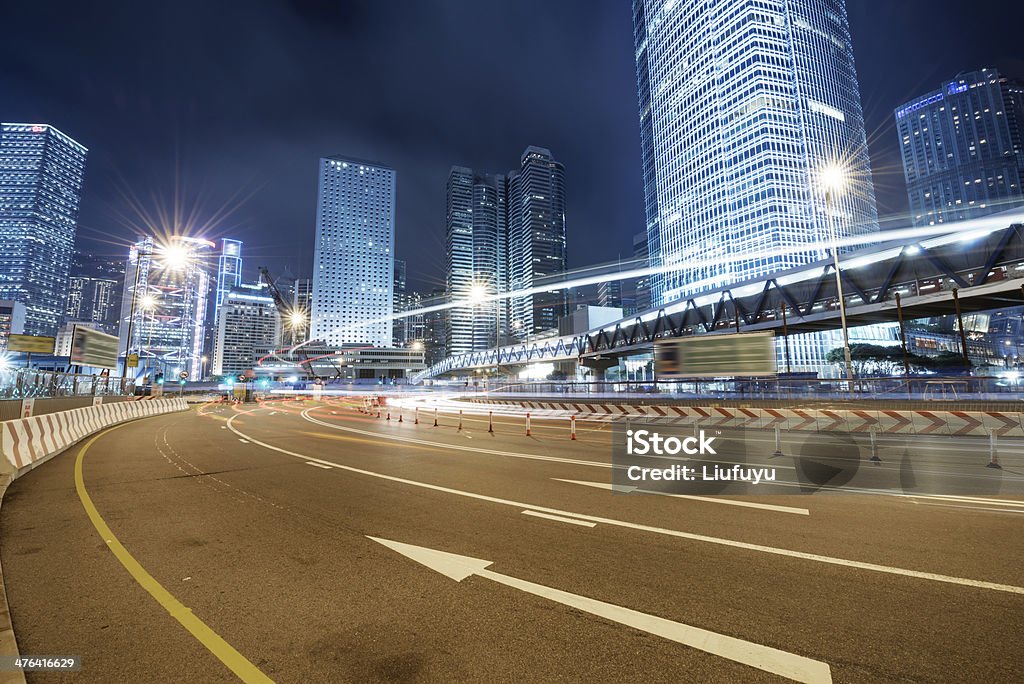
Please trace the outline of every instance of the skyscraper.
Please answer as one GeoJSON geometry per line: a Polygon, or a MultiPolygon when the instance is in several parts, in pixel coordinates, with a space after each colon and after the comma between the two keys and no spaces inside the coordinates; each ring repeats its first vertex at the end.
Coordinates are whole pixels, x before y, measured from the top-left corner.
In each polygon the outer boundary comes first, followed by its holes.
{"type": "Polygon", "coordinates": [[[281,330],[280,319],[275,302],[266,284],[255,285],[240,285],[231,289],[225,296],[217,316],[217,333],[213,356],[213,375],[235,375],[255,368],[264,350],[273,350],[280,346],[281,330]]]}
{"type": "Polygon", "coordinates": [[[453,166],[448,176],[446,214],[446,288],[450,302],[466,302],[465,306],[454,307],[447,312],[446,345],[450,354],[489,348],[499,343],[501,331],[507,328],[505,300],[494,299],[507,288],[507,198],[506,179],[503,175],[479,174],[465,167],[453,166]]]}
{"type": "Polygon", "coordinates": [[[213,319],[214,325],[218,319],[221,304],[232,289],[240,286],[242,273],[241,241],[232,239],[222,239],[220,253],[218,257],[218,271],[213,310],[213,319]]]}
{"type": "Polygon", "coordinates": [[[52,126],[45,124],[18,124],[2,123],[0,127],[0,300],[20,301],[25,307],[25,334],[54,336],[64,315],[67,285],[74,244],[87,149],[52,126]]]}
{"type": "MultiPolygon", "coordinates": [[[[552,279],[566,273],[565,192],[564,168],[547,149],[530,146],[523,152],[519,169],[510,173],[508,179],[508,287],[512,291],[532,288],[545,279],[552,279]]],[[[566,313],[565,291],[559,290],[515,297],[509,300],[510,333],[521,340],[532,334],[558,329],[558,319],[566,313]]]]}
{"type": "Polygon", "coordinates": [[[200,373],[210,284],[208,261],[216,244],[197,238],[177,237],[170,245],[158,246],[149,236],[131,246],[126,270],[119,335],[121,352],[140,355],[139,373],[161,371],[167,374],[185,371],[194,377],[200,373]]]}
{"type": "Polygon", "coordinates": [[[109,334],[117,334],[119,326],[118,319],[121,283],[117,279],[82,276],[71,276],[68,282],[65,318],[68,321],[93,323],[96,329],[109,334]]]}
{"type": "Polygon", "coordinates": [[[693,292],[825,258],[830,240],[821,170],[840,165],[848,179],[848,190],[836,195],[831,207],[839,235],[866,234],[879,229],[850,35],[844,0],[721,0],[717,2],[634,0],[633,11],[649,253],[652,268],[679,262],[681,268],[651,276],[652,305],[659,306],[693,292]]]}
{"type": "Polygon", "coordinates": [[[24,329],[25,307],[21,302],[6,300],[0,300],[0,352],[6,352],[9,334],[24,334],[24,329]]]}
{"type": "MultiPolygon", "coordinates": [[[[649,263],[649,251],[648,233],[644,231],[633,235],[633,248],[634,268],[645,268],[649,263]]],[[[641,312],[645,311],[651,307],[650,276],[644,276],[636,279],[635,284],[635,301],[634,305],[637,311],[641,312]]]]}
{"type": "Polygon", "coordinates": [[[1008,78],[993,68],[957,75],[940,87],[897,108],[894,114],[899,139],[913,225],[921,226],[973,218],[1024,204],[1021,184],[1024,179],[1024,82],[1008,78]]]}
{"type": "Polygon", "coordinates": [[[387,348],[392,342],[394,225],[396,180],[395,170],[380,164],[339,156],[320,158],[318,178],[319,183],[313,280],[311,334],[313,338],[335,346],[351,343],[363,343],[387,348]]]}

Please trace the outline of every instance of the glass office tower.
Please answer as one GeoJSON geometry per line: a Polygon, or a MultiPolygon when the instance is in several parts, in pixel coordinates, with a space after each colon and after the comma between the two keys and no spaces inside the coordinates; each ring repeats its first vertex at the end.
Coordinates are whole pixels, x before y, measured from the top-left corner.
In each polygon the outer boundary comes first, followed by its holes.
{"type": "Polygon", "coordinates": [[[918,97],[896,109],[894,114],[900,147],[913,225],[922,226],[974,218],[1024,204],[1021,187],[1024,176],[1024,82],[1008,78],[993,68],[961,74],[938,89],[918,97]]]}
{"type": "Polygon", "coordinates": [[[393,276],[396,175],[394,170],[381,164],[339,156],[320,159],[312,299],[311,337],[331,345],[362,343],[387,349],[392,345],[393,276]]]}
{"type": "Polygon", "coordinates": [[[655,267],[680,263],[680,268],[651,276],[652,304],[658,306],[704,289],[807,263],[827,256],[829,231],[820,171],[831,164],[842,164],[850,181],[847,191],[836,196],[832,209],[839,235],[869,233],[879,229],[850,34],[843,0],[722,0],[717,2],[633,0],[634,26],[650,263],[655,267]]]}
{"type": "Polygon", "coordinates": [[[87,149],[51,125],[4,123],[0,125],[0,300],[20,301],[25,307],[24,333],[35,335],[55,335],[64,315],[69,274],[74,244],[87,149]]]}

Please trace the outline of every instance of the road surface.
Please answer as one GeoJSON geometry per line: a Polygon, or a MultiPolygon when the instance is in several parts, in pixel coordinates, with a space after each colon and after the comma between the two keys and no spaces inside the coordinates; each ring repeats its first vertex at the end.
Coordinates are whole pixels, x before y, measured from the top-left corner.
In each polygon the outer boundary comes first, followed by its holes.
{"type": "MultiPolygon", "coordinates": [[[[1024,502],[1000,497],[953,499],[854,494],[703,499],[612,493],[608,424],[580,424],[577,441],[570,441],[565,422],[534,421],[528,438],[518,417],[496,416],[493,435],[484,416],[434,420],[422,412],[417,426],[408,411],[390,421],[357,411],[357,400],[218,405],[132,422],[100,434],[12,483],[0,512],[0,550],[15,631],[22,655],[80,655],[83,667],[75,673],[28,673],[28,682],[254,681],[303,682],[445,681],[856,682],[1024,682],[1024,502]]],[[[935,447],[984,463],[987,442],[935,437],[935,447]]],[[[1011,458],[1003,476],[1023,475],[1011,458]]]]}

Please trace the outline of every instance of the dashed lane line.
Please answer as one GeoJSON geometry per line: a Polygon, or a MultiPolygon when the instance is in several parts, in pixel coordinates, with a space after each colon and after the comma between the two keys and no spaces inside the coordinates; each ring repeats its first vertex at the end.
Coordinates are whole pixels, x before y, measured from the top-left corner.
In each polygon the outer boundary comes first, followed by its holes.
{"type": "Polygon", "coordinates": [[[233,424],[236,418],[243,414],[239,413],[229,419],[228,426],[234,433],[264,448],[297,458],[324,464],[333,468],[389,481],[497,504],[568,517],[630,529],[733,548],[886,574],[926,580],[967,587],[1024,595],[1024,587],[980,580],[971,579],[816,554],[653,526],[579,513],[500,498],[375,472],[320,459],[269,444],[240,431],[233,424]]]}

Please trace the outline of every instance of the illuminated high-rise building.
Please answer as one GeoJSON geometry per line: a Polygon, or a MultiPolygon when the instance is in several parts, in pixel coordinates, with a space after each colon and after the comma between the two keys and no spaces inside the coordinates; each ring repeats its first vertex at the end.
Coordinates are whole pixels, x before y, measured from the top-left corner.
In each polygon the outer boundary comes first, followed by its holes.
{"type": "Polygon", "coordinates": [[[241,255],[242,241],[231,239],[221,239],[220,251],[217,262],[218,266],[213,315],[214,325],[218,319],[221,304],[230,292],[241,285],[242,269],[242,259],[241,255]]]}
{"type": "MultiPolygon", "coordinates": [[[[557,281],[567,270],[565,212],[566,195],[563,165],[554,159],[549,149],[531,146],[522,153],[519,169],[511,172],[508,178],[508,282],[510,291],[527,290],[548,281],[557,281]]],[[[561,289],[514,297],[509,300],[510,333],[520,339],[557,329],[559,320],[567,311],[565,290],[561,289]]]]}
{"type": "Polygon", "coordinates": [[[921,226],[973,218],[1023,205],[1022,183],[1024,176],[1024,81],[1008,78],[993,68],[961,74],[938,89],[918,97],[895,110],[895,122],[899,137],[911,215],[915,226],[921,226]]]}
{"type": "Polygon", "coordinates": [[[177,237],[169,245],[158,245],[149,236],[131,246],[126,269],[119,332],[121,353],[140,354],[138,372],[147,374],[161,370],[165,375],[187,372],[194,378],[201,372],[208,299],[212,280],[208,274],[216,245],[204,239],[177,237]]]}
{"type": "MultiPolygon", "coordinates": [[[[651,305],[660,307],[700,291],[825,259],[831,254],[830,212],[838,237],[877,233],[878,221],[851,38],[844,0],[721,0],[717,2],[633,0],[633,17],[650,267],[660,268],[678,263],[680,268],[656,273],[650,277],[651,305]],[[846,186],[827,203],[823,171],[841,167],[846,186]]],[[[795,369],[821,369],[828,348],[836,345],[832,335],[807,335],[791,341],[795,369]]]]}
{"type": "Polygon", "coordinates": [[[698,291],[827,258],[830,239],[821,171],[830,166],[841,165],[849,182],[845,192],[835,193],[832,211],[839,236],[871,233],[879,230],[863,118],[844,0],[722,0],[717,2],[633,0],[633,12],[650,263],[653,268],[680,262],[680,268],[651,276],[652,305],[659,306],[698,291]]]}
{"type": "Polygon", "coordinates": [[[255,285],[239,285],[228,292],[221,303],[217,318],[217,330],[213,356],[212,371],[214,375],[235,375],[255,370],[265,352],[279,347],[281,340],[281,328],[279,312],[266,284],[255,285]]]}
{"type": "Polygon", "coordinates": [[[331,346],[360,343],[386,348],[392,344],[393,276],[396,174],[394,170],[380,164],[341,156],[320,158],[318,179],[319,183],[311,311],[311,336],[331,346]]]}
{"type": "Polygon", "coordinates": [[[65,314],[66,291],[74,245],[87,148],[48,124],[2,123],[0,127],[0,300],[20,301],[25,307],[25,334],[54,336],[65,314]]]}
{"type": "Polygon", "coordinates": [[[505,176],[476,173],[470,168],[452,166],[447,183],[446,228],[446,289],[450,302],[465,303],[449,310],[447,315],[446,346],[450,354],[489,348],[497,344],[502,330],[506,329],[506,301],[494,298],[507,289],[507,238],[507,185],[505,176]]]}

